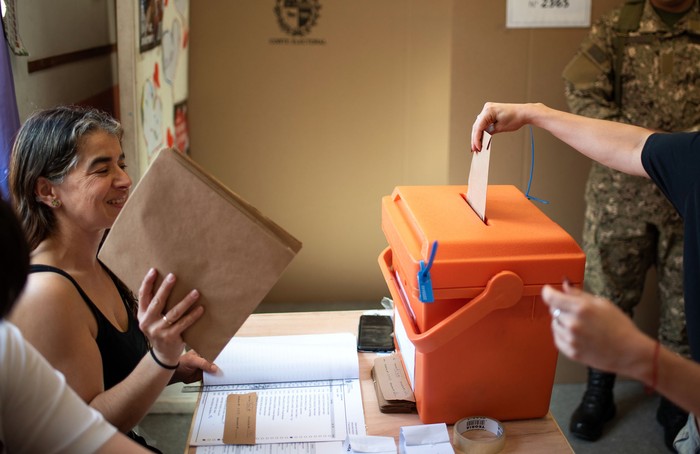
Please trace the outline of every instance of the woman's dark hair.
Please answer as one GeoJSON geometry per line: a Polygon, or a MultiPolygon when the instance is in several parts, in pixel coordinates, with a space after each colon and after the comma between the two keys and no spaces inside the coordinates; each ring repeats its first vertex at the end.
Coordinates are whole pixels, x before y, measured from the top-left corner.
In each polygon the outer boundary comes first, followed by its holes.
{"type": "Polygon", "coordinates": [[[4,318],[10,311],[21,292],[25,284],[29,268],[29,249],[17,216],[8,203],[0,198],[0,249],[3,253],[0,253],[0,318],[4,318]]]}
{"type": "Polygon", "coordinates": [[[34,113],[24,123],[17,134],[12,150],[10,168],[10,188],[15,208],[22,225],[31,250],[52,233],[55,223],[55,217],[53,211],[43,203],[37,200],[35,192],[39,178],[43,177],[54,183],[60,183],[69,171],[78,164],[78,148],[83,137],[98,131],[106,132],[121,140],[123,133],[120,123],[108,114],[94,108],[78,106],[60,106],[34,113]]]}

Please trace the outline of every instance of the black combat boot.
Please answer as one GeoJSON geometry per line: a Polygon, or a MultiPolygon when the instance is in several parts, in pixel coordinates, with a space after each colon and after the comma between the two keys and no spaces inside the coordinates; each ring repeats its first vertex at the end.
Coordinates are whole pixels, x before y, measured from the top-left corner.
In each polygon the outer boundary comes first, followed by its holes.
{"type": "Polygon", "coordinates": [[[572,415],[570,423],[570,432],[577,437],[589,441],[595,441],[601,437],[604,424],[610,420],[615,416],[616,409],[613,397],[613,389],[616,375],[589,368],[587,388],[583,396],[581,404],[577,408],[572,415]]]}
{"type": "Polygon", "coordinates": [[[656,419],[662,426],[664,430],[664,440],[667,447],[674,453],[673,442],[679,431],[683,428],[687,421],[688,417],[688,413],[677,406],[672,402],[662,396],[660,399],[659,406],[656,415],[656,419]]]}

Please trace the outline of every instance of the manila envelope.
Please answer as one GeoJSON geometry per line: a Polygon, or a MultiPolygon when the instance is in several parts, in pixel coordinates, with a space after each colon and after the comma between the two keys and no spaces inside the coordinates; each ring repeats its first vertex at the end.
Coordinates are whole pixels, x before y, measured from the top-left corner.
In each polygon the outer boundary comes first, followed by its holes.
{"type": "Polygon", "coordinates": [[[156,289],[167,273],[173,273],[178,278],[166,305],[166,312],[194,288],[201,292],[197,303],[205,307],[202,317],[183,333],[184,342],[207,360],[212,362],[273,286],[301,247],[300,242],[237,195],[222,185],[190,159],[174,149],[164,149],[157,156],[138,183],[107,236],[98,256],[136,295],[148,268],[155,267],[159,273],[156,289]]]}

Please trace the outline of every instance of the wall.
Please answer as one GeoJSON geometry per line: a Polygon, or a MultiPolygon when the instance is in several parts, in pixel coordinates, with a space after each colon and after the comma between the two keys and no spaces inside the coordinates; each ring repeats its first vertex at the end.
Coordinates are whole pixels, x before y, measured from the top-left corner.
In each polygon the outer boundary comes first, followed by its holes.
{"type": "MultiPolygon", "coordinates": [[[[308,36],[326,43],[319,45],[273,44],[287,35],[278,27],[271,4],[249,0],[191,6],[192,36],[190,99],[193,157],[225,183],[301,239],[305,246],[266,301],[270,302],[377,301],[387,292],[375,261],[386,242],[380,228],[380,198],[400,184],[466,184],[469,165],[469,133],[472,121],[486,100],[539,101],[565,109],[561,71],[588,30],[582,29],[505,30],[505,2],[389,1],[323,2],[319,20],[308,36]]],[[[583,216],[582,189],[590,163],[541,131],[535,131],[537,165],[531,193],[552,202],[539,207],[579,240],[583,216]]],[[[525,191],[530,163],[529,138],[524,132],[497,137],[489,181],[496,184],[514,184],[525,191]]],[[[593,16],[619,2],[610,0],[595,2],[593,16]]]]}
{"type": "Polygon", "coordinates": [[[69,2],[58,2],[44,0],[28,2],[24,1],[17,2],[18,31],[30,56],[10,56],[12,65],[19,113],[21,122],[34,111],[60,104],[91,103],[111,112],[115,112],[114,92],[117,79],[116,66],[116,53],[112,52],[94,57],[55,66],[43,70],[30,73],[28,69],[29,62],[77,52],[116,43],[114,0],[99,2],[88,0],[77,0],[69,2]]]}
{"type": "Polygon", "coordinates": [[[17,2],[18,33],[29,53],[28,57],[11,55],[19,111],[22,122],[33,111],[61,104],[89,104],[105,110],[121,120],[125,129],[124,146],[132,179],[138,181],[157,149],[166,146],[175,146],[186,152],[188,139],[181,141],[175,123],[175,106],[180,107],[186,130],[188,47],[188,0],[170,0],[163,10],[158,45],[143,52],[139,50],[139,2],[124,2],[79,0],[65,3],[43,0],[32,2],[17,2]],[[151,123],[159,123],[160,128],[154,139],[147,143],[143,125],[143,112],[151,112],[151,123]],[[88,50],[111,45],[112,50],[97,56],[79,58],[74,55],[88,50]],[[49,68],[30,73],[29,64],[37,62],[48,62],[49,68]],[[154,87],[151,97],[146,96],[145,84],[154,87]],[[119,64],[116,50],[119,39],[119,64]],[[124,86],[119,91],[119,80],[124,86]]]}
{"type": "MultiPolygon", "coordinates": [[[[397,185],[466,184],[469,165],[469,131],[474,118],[487,100],[514,102],[539,101],[565,110],[561,73],[588,29],[505,29],[505,2],[428,1],[322,1],[319,19],[308,35],[294,40],[278,26],[272,1],[218,1],[191,4],[190,100],[192,157],[215,176],[303,241],[305,246],[264,303],[289,303],[376,302],[388,293],[375,260],[387,243],[380,227],[380,199],[397,185]]],[[[531,193],[550,202],[539,207],[580,242],[584,208],[582,193],[590,162],[540,130],[535,130],[536,166],[531,193]]],[[[489,182],[515,185],[525,192],[530,166],[529,134],[525,131],[495,138],[489,182]]],[[[557,379],[564,382],[583,378],[584,368],[562,359],[557,379]]],[[[655,329],[655,309],[649,301],[643,311],[642,325],[649,331],[655,329]]],[[[617,0],[593,1],[592,18],[621,3],[617,0]]]]}
{"type": "Polygon", "coordinates": [[[434,1],[424,7],[415,2],[325,2],[312,36],[326,44],[271,44],[269,40],[286,38],[276,22],[273,3],[250,0],[233,3],[222,1],[191,5],[190,105],[192,157],[230,187],[300,239],[305,246],[267,299],[273,302],[379,301],[387,291],[377,267],[377,257],[386,244],[379,226],[380,196],[389,193],[396,184],[443,184],[447,182],[448,148],[450,28],[440,26],[450,21],[451,1],[434,1]]]}

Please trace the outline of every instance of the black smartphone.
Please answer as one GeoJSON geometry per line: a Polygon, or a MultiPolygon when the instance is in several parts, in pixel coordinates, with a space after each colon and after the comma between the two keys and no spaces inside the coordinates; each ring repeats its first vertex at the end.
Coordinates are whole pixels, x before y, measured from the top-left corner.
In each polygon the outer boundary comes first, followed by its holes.
{"type": "Polygon", "coordinates": [[[390,352],[395,350],[393,330],[393,321],[391,317],[387,315],[361,315],[359,320],[357,344],[357,350],[364,352],[390,352]]]}

